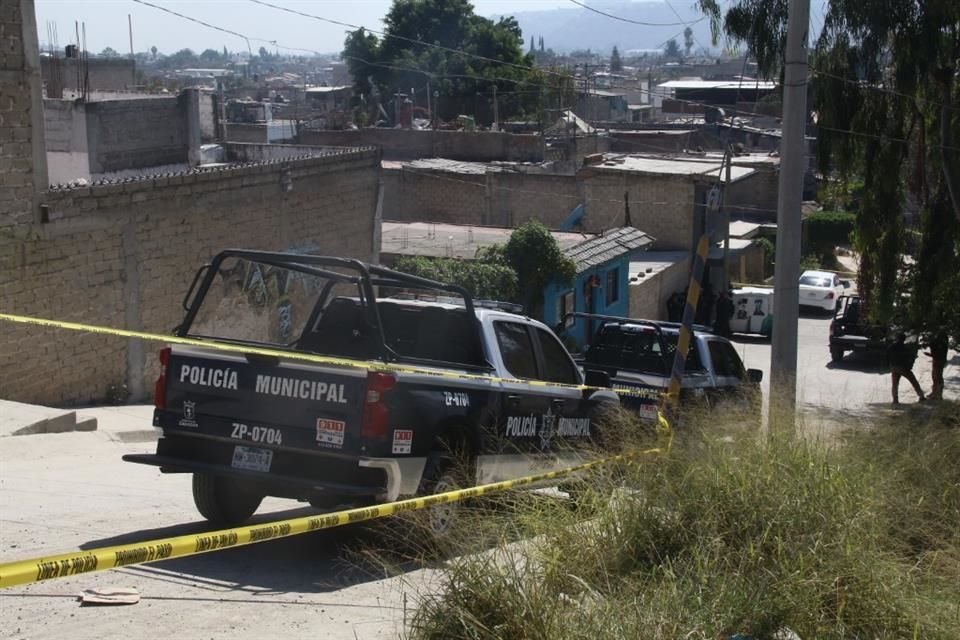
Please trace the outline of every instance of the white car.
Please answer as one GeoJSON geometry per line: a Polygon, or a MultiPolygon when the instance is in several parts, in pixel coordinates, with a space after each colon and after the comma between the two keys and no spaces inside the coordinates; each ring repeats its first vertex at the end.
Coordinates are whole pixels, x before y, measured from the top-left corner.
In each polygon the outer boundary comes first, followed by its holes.
{"type": "Polygon", "coordinates": [[[808,270],[802,273],[799,280],[799,305],[814,307],[830,312],[834,312],[839,298],[843,293],[845,287],[835,272],[808,270]]]}

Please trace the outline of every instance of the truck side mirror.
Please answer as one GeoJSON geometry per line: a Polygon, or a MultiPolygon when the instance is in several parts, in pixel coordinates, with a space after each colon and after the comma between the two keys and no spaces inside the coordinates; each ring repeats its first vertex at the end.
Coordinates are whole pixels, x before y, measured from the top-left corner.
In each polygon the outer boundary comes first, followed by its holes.
{"type": "Polygon", "coordinates": [[[611,374],[606,371],[594,369],[589,369],[585,371],[584,385],[591,387],[609,388],[611,385],[611,374]]]}
{"type": "Polygon", "coordinates": [[[747,379],[750,383],[754,384],[758,384],[762,381],[763,377],[763,371],[758,369],[747,369],[747,379]]]}

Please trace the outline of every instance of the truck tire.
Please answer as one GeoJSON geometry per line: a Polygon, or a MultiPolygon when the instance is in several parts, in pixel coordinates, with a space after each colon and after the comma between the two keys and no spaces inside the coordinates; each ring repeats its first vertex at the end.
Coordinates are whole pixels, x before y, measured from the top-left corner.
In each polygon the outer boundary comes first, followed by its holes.
{"type": "Polygon", "coordinates": [[[844,349],[837,347],[830,347],[831,362],[838,362],[842,360],[844,356],[844,349]]]}
{"type": "Polygon", "coordinates": [[[214,524],[232,526],[243,524],[252,516],[264,497],[247,489],[233,478],[195,473],[192,484],[194,502],[201,515],[214,524]]]}
{"type": "MultiPolygon", "coordinates": [[[[469,487],[473,484],[470,479],[474,463],[463,458],[444,451],[435,451],[428,456],[417,495],[426,496],[469,487]]],[[[427,509],[425,521],[427,532],[434,541],[441,541],[447,539],[454,528],[458,512],[462,507],[462,502],[438,504],[427,509]]]]}

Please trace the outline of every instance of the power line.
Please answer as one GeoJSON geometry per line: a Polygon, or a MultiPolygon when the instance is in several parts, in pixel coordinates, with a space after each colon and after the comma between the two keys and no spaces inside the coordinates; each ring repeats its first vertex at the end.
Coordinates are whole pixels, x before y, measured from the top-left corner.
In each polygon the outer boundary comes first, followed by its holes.
{"type": "MultiPolygon", "coordinates": [[[[488,77],[463,74],[445,74],[429,72],[413,67],[371,62],[353,56],[341,56],[350,59],[354,59],[371,66],[403,71],[420,73],[436,78],[464,78],[487,82],[498,81],[526,84],[548,89],[555,88],[544,82],[534,80],[497,77],[488,77]]],[[[249,36],[239,32],[212,24],[152,3],[145,0],[131,0],[134,2],[160,10],[167,13],[212,29],[238,37],[247,41],[252,41],[273,44],[282,49],[322,55],[317,51],[304,48],[290,47],[278,44],[276,40],[249,36]]],[[[884,141],[908,144],[908,140],[826,127],[819,127],[825,130],[857,136],[873,137],[884,141]]],[[[259,0],[249,0],[251,2],[300,15],[347,26],[354,26],[348,24],[288,9],[259,0]]],[[[504,65],[519,67],[531,72],[532,68],[493,59],[446,47],[440,47],[454,52],[504,65]]],[[[610,88],[634,91],[651,95],[656,95],[652,89],[615,85],[610,88]]],[[[758,117],[764,117],[768,115],[753,111],[740,110],[735,108],[726,110],[734,114],[758,117]]],[[[545,75],[568,79],[568,75],[545,69],[539,69],[545,75]]],[[[703,107],[703,103],[693,100],[675,99],[676,102],[703,107]]],[[[928,147],[960,152],[959,148],[941,145],[928,145],[928,147]]],[[[397,36],[392,36],[430,46],[440,46],[397,36]]]]}
{"type": "MultiPolygon", "coordinates": [[[[642,26],[659,27],[688,26],[687,25],[702,21],[704,18],[692,23],[685,22],[665,23],[654,23],[635,20],[607,13],[576,0],[569,0],[569,2],[595,13],[616,20],[623,22],[642,26]]],[[[682,20],[679,15],[677,17],[682,20]]]]}
{"type": "Polygon", "coordinates": [[[249,2],[277,10],[339,26],[347,27],[355,30],[362,29],[385,38],[391,38],[469,57],[526,71],[530,71],[532,67],[479,55],[462,50],[403,36],[393,34],[312,14],[270,3],[263,0],[249,0],[249,2]]]}

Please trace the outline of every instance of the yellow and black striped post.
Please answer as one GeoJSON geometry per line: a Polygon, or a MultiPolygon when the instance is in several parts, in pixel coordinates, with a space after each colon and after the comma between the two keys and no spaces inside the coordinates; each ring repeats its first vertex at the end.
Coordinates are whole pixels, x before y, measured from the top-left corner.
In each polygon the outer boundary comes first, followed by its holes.
{"type": "Polygon", "coordinates": [[[664,412],[670,421],[674,421],[679,402],[681,383],[685,368],[685,363],[689,347],[696,310],[699,302],[703,277],[709,249],[709,239],[707,234],[703,234],[698,242],[697,251],[693,262],[687,296],[682,318],[682,325],[680,330],[672,368],[671,377],[667,393],[664,397],[664,412]]]}

